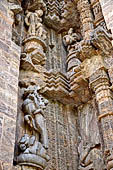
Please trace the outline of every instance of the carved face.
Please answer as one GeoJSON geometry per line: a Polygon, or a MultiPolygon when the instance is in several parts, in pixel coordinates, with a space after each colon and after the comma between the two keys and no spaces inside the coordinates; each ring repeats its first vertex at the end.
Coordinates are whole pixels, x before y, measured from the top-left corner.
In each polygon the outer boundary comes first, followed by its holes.
{"type": "Polygon", "coordinates": [[[41,10],[36,10],[35,12],[37,13],[39,17],[42,17],[43,15],[43,11],[41,10]]]}
{"type": "Polygon", "coordinates": [[[28,134],[24,134],[26,135],[22,136],[21,140],[20,138],[19,146],[21,150],[21,151],[25,151],[28,147],[29,149],[29,146],[35,145],[34,144],[36,138],[34,137],[36,136],[31,135],[33,136],[29,136],[28,134]]]}

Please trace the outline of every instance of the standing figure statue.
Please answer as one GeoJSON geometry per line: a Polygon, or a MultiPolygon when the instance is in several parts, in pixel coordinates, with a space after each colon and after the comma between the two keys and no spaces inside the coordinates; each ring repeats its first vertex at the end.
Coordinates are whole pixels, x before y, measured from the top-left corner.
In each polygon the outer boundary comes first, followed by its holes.
{"type": "Polygon", "coordinates": [[[29,25],[28,34],[30,36],[34,36],[36,33],[36,28],[37,18],[38,16],[36,10],[35,12],[31,12],[27,10],[26,9],[26,13],[25,22],[28,27],[29,25]]]}
{"type": "Polygon", "coordinates": [[[30,36],[36,36],[42,39],[42,40],[46,40],[47,34],[46,30],[45,30],[43,25],[42,22],[43,10],[39,9],[41,10],[35,10],[35,12],[31,12],[27,10],[26,9],[26,13],[25,22],[28,27],[29,25],[28,34],[30,36]]]}
{"type": "Polygon", "coordinates": [[[34,131],[36,131],[39,135],[41,137],[40,141],[44,147],[44,148],[48,148],[48,138],[46,126],[46,122],[44,116],[44,110],[48,102],[47,100],[42,97],[43,96],[38,93],[39,89],[39,87],[34,86],[30,86],[25,90],[24,97],[25,98],[22,106],[23,111],[25,115],[24,118],[27,123],[33,130],[34,131]]]}
{"type": "Polygon", "coordinates": [[[45,30],[43,25],[42,22],[42,18],[41,18],[43,15],[43,11],[41,10],[37,10],[37,15],[38,15],[36,27],[36,36],[40,37],[42,40],[46,40],[47,36],[47,34],[46,30],[45,30]]]}

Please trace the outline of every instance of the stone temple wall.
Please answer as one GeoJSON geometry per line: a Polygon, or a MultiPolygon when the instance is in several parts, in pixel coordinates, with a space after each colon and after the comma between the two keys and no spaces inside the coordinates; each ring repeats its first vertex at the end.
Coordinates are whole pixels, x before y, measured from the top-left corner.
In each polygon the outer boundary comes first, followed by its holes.
{"type": "Polygon", "coordinates": [[[112,0],[75,0],[71,1],[63,0],[0,0],[0,91],[0,170],[91,170],[113,170],[113,110],[113,59],[112,39],[111,31],[113,33],[112,12],[112,0]]]}
{"type": "Polygon", "coordinates": [[[16,123],[17,111],[18,84],[19,68],[20,62],[20,56],[21,48],[12,41],[12,24],[13,22],[10,16],[8,8],[8,2],[5,0],[1,0],[0,3],[0,169],[9,170],[13,169],[13,160],[15,139],[16,123]]]}

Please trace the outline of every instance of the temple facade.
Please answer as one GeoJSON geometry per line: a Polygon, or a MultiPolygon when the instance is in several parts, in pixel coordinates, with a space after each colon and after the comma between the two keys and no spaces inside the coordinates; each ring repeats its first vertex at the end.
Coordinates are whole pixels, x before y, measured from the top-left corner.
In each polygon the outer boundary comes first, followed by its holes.
{"type": "Polygon", "coordinates": [[[113,0],[0,0],[0,170],[113,170],[113,50],[113,0]]]}

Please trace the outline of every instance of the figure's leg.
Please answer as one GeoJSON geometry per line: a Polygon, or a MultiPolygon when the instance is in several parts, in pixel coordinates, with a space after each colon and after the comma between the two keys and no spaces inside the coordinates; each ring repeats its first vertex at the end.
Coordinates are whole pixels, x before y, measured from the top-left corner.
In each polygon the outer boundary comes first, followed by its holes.
{"type": "Polygon", "coordinates": [[[40,130],[41,136],[42,143],[45,148],[48,148],[48,136],[46,127],[46,123],[44,118],[42,114],[38,113],[40,114],[36,114],[35,116],[36,126],[38,131],[39,127],[41,131],[40,130]]]}

